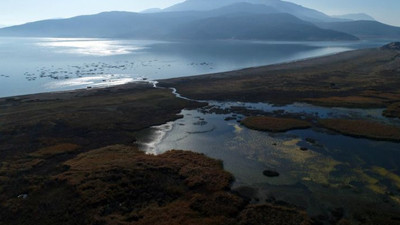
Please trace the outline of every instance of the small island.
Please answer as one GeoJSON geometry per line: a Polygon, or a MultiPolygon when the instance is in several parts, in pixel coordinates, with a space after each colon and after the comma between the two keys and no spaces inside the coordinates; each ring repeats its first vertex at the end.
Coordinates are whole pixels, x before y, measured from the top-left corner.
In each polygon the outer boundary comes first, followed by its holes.
{"type": "Polygon", "coordinates": [[[388,141],[396,141],[396,142],[400,141],[400,128],[395,126],[380,123],[371,121],[361,120],[336,119],[335,119],[326,119],[318,121],[322,126],[328,129],[333,130],[342,134],[357,137],[362,137],[372,139],[388,141]]]}
{"type": "Polygon", "coordinates": [[[304,129],[309,128],[311,127],[311,123],[302,120],[289,118],[281,118],[262,116],[256,116],[252,117],[248,117],[241,121],[241,124],[245,126],[250,129],[262,131],[279,132],[283,132],[296,129],[304,129]]]}

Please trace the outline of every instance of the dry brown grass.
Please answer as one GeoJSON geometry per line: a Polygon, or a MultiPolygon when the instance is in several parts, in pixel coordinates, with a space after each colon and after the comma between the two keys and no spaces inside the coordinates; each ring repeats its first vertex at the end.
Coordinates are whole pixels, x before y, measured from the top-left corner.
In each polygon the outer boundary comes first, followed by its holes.
{"type": "Polygon", "coordinates": [[[0,134],[0,159],[11,158],[14,154],[31,153],[35,156],[42,154],[57,154],[71,151],[65,147],[69,148],[74,146],[62,146],[63,143],[82,146],[82,151],[119,143],[131,143],[135,141],[135,132],[139,130],[180,118],[177,114],[184,108],[189,108],[204,105],[198,103],[176,98],[168,89],[156,89],[144,84],[131,84],[126,86],[105,89],[87,90],[69,92],[41,94],[0,99],[0,134]]]}
{"type": "Polygon", "coordinates": [[[65,181],[77,187],[83,200],[88,202],[92,205],[98,205],[94,217],[109,224],[198,224],[232,224],[235,216],[245,204],[244,200],[228,192],[229,186],[233,179],[231,175],[223,170],[221,162],[196,153],[180,151],[171,151],[158,156],[146,155],[133,147],[119,145],[102,148],[81,154],[77,157],[66,162],[70,169],[56,178],[65,181]],[[113,206],[109,208],[106,215],[102,215],[105,206],[100,202],[107,202],[113,206]]]}
{"type": "Polygon", "coordinates": [[[325,119],[318,122],[326,128],[336,131],[343,134],[358,137],[363,137],[380,140],[393,141],[400,141],[400,128],[398,127],[383,124],[364,120],[358,120],[336,119],[325,119]]]}
{"type": "Polygon", "coordinates": [[[334,97],[318,98],[314,98],[304,99],[304,101],[312,104],[321,106],[330,107],[336,107],[357,108],[380,108],[385,107],[385,103],[383,99],[370,97],[358,96],[346,96],[344,97],[334,97]]]}
{"type": "MultiPolygon", "coordinates": [[[[22,225],[35,224],[48,225],[52,224],[69,225],[105,224],[116,225],[179,225],[183,224],[200,225],[232,225],[247,224],[264,225],[267,218],[270,224],[279,224],[283,221],[287,221],[291,224],[308,224],[308,218],[305,213],[295,209],[290,209],[278,206],[249,206],[246,200],[231,192],[230,188],[233,178],[231,174],[223,170],[222,162],[197,153],[173,150],[157,156],[144,154],[134,146],[118,145],[113,145],[81,153],[63,163],[64,170],[52,176],[43,176],[31,175],[24,177],[23,189],[15,191],[10,197],[4,199],[4,192],[1,196],[0,210],[1,223],[9,225],[22,225]],[[15,197],[24,193],[28,194],[26,200],[15,197]]],[[[9,192],[10,185],[20,185],[7,177],[0,176],[1,180],[5,182],[5,192],[9,192]]],[[[37,162],[31,158],[31,162],[37,162]]]]}
{"type": "Polygon", "coordinates": [[[78,150],[80,147],[79,145],[68,143],[62,143],[56,145],[43,148],[30,154],[31,156],[35,157],[46,158],[61,154],[65,154],[72,153],[78,150]]]}
{"type": "Polygon", "coordinates": [[[268,221],[273,224],[278,224],[282,221],[291,221],[287,224],[307,224],[308,218],[305,214],[295,209],[290,209],[279,207],[269,206],[263,211],[254,211],[252,207],[246,208],[241,217],[237,217],[246,206],[246,201],[240,197],[230,192],[230,185],[233,180],[232,175],[224,171],[221,161],[208,158],[201,154],[190,152],[173,150],[158,156],[147,155],[139,151],[134,147],[116,145],[90,151],[66,162],[70,169],[56,178],[60,180],[65,180],[70,184],[76,187],[82,200],[97,207],[92,209],[93,217],[99,221],[109,224],[126,224],[149,225],[153,224],[170,225],[190,224],[197,225],[234,225],[250,223],[260,225],[265,223],[256,218],[249,216],[249,212],[259,218],[269,214],[268,221]]]}
{"type": "Polygon", "coordinates": [[[297,119],[287,118],[280,118],[261,116],[256,116],[254,117],[248,117],[241,121],[242,124],[248,128],[256,130],[264,131],[279,132],[284,132],[289,130],[310,128],[312,126],[309,122],[297,119]]]}
{"type": "Polygon", "coordinates": [[[261,205],[257,206],[253,206],[249,207],[243,211],[240,215],[240,225],[256,225],[260,224],[277,225],[308,225],[312,224],[308,218],[306,214],[290,208],[280,206],[266,205],[261,205]]]}

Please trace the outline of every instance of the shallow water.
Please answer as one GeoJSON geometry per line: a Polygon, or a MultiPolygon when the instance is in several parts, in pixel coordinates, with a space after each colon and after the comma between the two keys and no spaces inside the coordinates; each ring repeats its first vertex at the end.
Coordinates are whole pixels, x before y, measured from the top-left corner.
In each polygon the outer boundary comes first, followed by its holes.
{"type": "Polygon", "coordinates": [[[291,61],[341,52],[356,49],[381,46],[388,41],[374,42],[370,41],[350,42],[273,42],[251,41],[219,41],[197,42],[169,42],[129,40],[68,38],[0,38],[0,97],[43,92],[66,90],[91,87],[102,87],[120,84],[145,79],[151,80],[218,72],[291,61]]]}
{"type": "MultiPolygon", "coordinates": [[[[319,128],[291,131],[283,133],[273,133],[256,131],[245,128],[238,121],[244,116],[232,113],[226,114],[219,114],[211,113],[206,110],[182,110],[183,118],[145,131],[152,134],[153,138],[142,142],[142,149],[151,154],[159,154],[172,149],[182,149],[203,153],[210,157],[222,160],[225,168],[235,176],[236,180],[234,188],[246,186],[254,189],[253,201],[258,202],[270,201],[271,197],[305,208],[314,216],[336,208],[355,209],[357,204],[375,204],[400,210],[400,143],[370,140],[345,136],[319,128]],[[269,178],[263,175],[264,170],[278,171],[281,175],[276,178],[269,178]],[[234,116],[235,120],[226,121],[225,118],[234,116]],[[300,147],[306,147],[309,151],[301,151],[300,147]]],[[[389,120],[381,116],[382,109],[375,109],[367,110],[317,107],[305,104],[297,104],[276,107],[268,104],[240,103],[227,103],[211,102],[212,104],[225,109],[234,106],[244,106],[249,109],[255,109],[270,112],[283,109],[287,113],[300,113],[307,117],[323,118],[327,117],[366,118],[398,124],[399,120],[389,120]]]]}

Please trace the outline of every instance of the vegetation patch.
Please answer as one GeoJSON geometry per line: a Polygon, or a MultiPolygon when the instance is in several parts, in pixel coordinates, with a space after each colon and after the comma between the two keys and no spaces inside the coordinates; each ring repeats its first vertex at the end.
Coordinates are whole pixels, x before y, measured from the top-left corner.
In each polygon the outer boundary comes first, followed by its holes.
{"type": "Polygon", "coordinates": [[[391,118],[400,118],[400,103],[397,103],[389,105],[385,111],[383,113],[384,116],[391,118]]]}
{"type": "Polygon", "coordinates": [[[43,148],[30,154],[31,156],[38,157],[42,157],[46,158],[60,154],[66,154],[71,153],[77,151],[80,147],[79,145],[68,143],[63,143],[43,148]]]}
{"type": "Polygon", "coordinates": [[[30,154],[34,157],[44,157],[57,156],[66,152],[73,153],[78,146],[82,146],[78,151],[84,151],[115,144],[133,143],[135,139],[135,132],[146,128],[180,118],[179,114],[182,109],[202,106],[203,104],[176,98],[168,89],[156,89],[146,84],[131,84],[103,89],[82,90],[68,92],[48,93],[0,99],[0,159],[3,160],[21,154],[30,154]]]}
{"type": "Polygon", "coordinates": [[[287,118],[279,118],[263,116],[256,116],[254,117],[248,117],[241,121],[242,124],[248,128],[251,129],[263,131],[278,132],[284,132],[289,130],[310,128],[312,126],[309,122],[297,119],[287,118]]]}
{"type": "Polygon", "coordinates": [[[334,96],[336,97],[316,98],[305,99],[306,102],[316,105],[328,107],[336,107],[357,108],[381,108],[385,106],[384,100],[377,98],[368,97],[360,96],[350,96],[340,97],[334,96]]]}
{"type": "Polygon", "coordinates": [[[157,156],[144,154],[136,146],[114,145],[84,152],[63,163],[64,171],[52,176],[45,176],[29,175],[24,178],[24,187],[14,186],[12,190],[10,185],[19,183],[7,181],[1,194],[0,215],[4,224],[12,225],[43,224],[81,225],[94,224],[121,224],[144,225],[158,224],[165,225],[191,224],[196,225],[240,225],[248,224],[263,225],[265,221],[258,218],[267,218],[271,224],[279,224],[283,221],[291,221],[285,224],[308,224],[309,220],[305,213],[296,209],[283,208],[279,206],[268,205],[264,210],[259,210],[248,204],[247,200],[231,192],[230,188],[233,178],[231,174],[223,170],[222,162],[197,153],[173,150],[157,156]]]}
{"type": "Polygon", "coordinates": [[[263,205],[255,206],[249,207],[242,212],[240,216],[241,220],[241,225],[253,225],[260,224],[281,225],[283,224],[288,225],[305,225],[312,224],[305,214],[299,212],[290,208],[281,206],[263,205]]]}
{"type": "Polygon", "coordinates": [[[338,132],[343,134],[358,137],[362,137],[379,140],[392,141],[400,141],[400,128],[393,126],[370,121],[362,120],[333,119],[323,119],[318,122],[324,127],[338,132]]]}

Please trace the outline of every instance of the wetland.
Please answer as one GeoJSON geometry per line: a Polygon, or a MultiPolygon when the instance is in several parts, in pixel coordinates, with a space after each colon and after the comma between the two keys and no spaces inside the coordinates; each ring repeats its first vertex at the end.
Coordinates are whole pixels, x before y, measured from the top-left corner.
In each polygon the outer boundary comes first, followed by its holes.
{"type": "Polygon", "coordinates": [[[111,87],[0,98],[0,181],[1,216],[6,224],[55,224],[153,224],[156,220],[160,224],[264,224],[266,220],[274,224],[387,224],[400,224],[400,163],[398,133],[400,127],[397,106],[400,102],[399,63],[399,50],[386,46],[337,54],[319,58],[207,75],[159,80],[157,85],[147,80],[111,87]]]}

